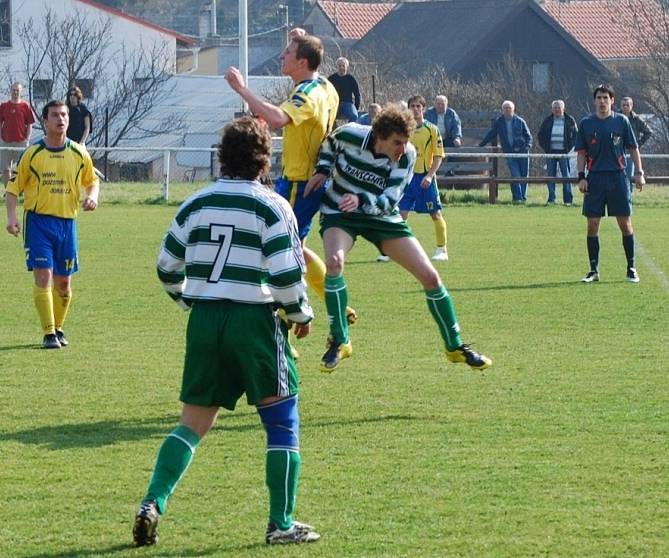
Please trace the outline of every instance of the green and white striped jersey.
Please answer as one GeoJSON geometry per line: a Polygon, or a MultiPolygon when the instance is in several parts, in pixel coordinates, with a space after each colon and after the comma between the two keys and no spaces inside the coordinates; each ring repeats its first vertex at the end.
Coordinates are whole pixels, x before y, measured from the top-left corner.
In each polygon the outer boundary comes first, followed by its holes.
{"type": "Polygon", "coordinates": [[[349,123],[340,127],[330,134],[322,144],[317,165],[317,171],[331,176],[332,182],[324,194],[320,211],[325,214],[341,213],[337,206],[345,193],[353,193],[359,195],[360,205],[354,213],[367,215],[385,220],[400,221],[401,217],[397,205],[413,175],[413,170],[416,159],[416,151],[413,145],[409,143],[403,156],[396,162],[384,156],[375,156],[372,150],[372,127],[353,123],[349,123]]]}
{"type": "Polygon", "coordinates": [[[188,304],[197,301],[225,299],[250,304],[273,304],[283,308],[291,322],[307,323],[314,317],[306,295],[306,286],[303,280],[305,265],[294,214],[288,202],[266,187],[255,181],[220,179],[187,199],[179,209],[163,241],[157,263],[158,275],[170,297],[188,304]]]}

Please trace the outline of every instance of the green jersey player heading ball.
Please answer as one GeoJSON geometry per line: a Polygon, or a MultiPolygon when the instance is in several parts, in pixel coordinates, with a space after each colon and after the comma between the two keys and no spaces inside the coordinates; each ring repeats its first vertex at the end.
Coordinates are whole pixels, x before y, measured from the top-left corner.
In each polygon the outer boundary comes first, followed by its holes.
{"type": "Polygon", "coordinates": [[[323,239],[326,265],[325,298],[330,328],[328,348],[321,361],[321,371],[328,372],[335,370],[342,359],[350,356],[352,351],[345,311],[347,300],[347,289],[343,274],[347,254],[351,250],[358,235],[375,244],[377,248],[412,274],[422,284],[429,310],[437,324],[446,349],[447,359],[452,362],[463,362],[476,369],[487,369],[492,363],[489,358],[476,352],[462,341],[453,303],[440,277],[420,244],[400,214],[398,204],[406,186],[410,182],[417,153],[409,139],[416,125],[411,112],[391,104],[377,115],[371,127],[352,123],[339,127],[323,142],[315,173],[306,186],[305,195],[319,187],[330,177],[333,185],[326,190],[321,207],[321,232],[323,239]]]}

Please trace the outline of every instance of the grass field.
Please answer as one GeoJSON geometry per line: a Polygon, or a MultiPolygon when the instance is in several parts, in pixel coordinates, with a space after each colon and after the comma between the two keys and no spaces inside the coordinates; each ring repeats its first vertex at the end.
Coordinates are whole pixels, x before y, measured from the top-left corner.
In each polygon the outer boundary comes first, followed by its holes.
{"type": "MultiPolygon", "coordinates": [[[[264,435],[253,409],[241,402],[235,413],[225,413],[202,445],[161,521],[159,545],[138,550],[131,547],[132,518],[145,489],[159,444],[176,423],[186,317],[163,292],[153,270],[158,247],[176,207],[157,204],[158,186],[109,185],[99,211],[79,217],[81,272],[75,276],[73,304],[66,329],[72,345],[58,352],[38,349],[41,338],[20,242],[7,234],[0,238],[0,255],[5,271],[0,332],[0,554],[1,558],[262,556],[359,557],[665,557],[669,555],[669,387],[669,189],[653,188],[636,195],[635,223],[641,284],[627,284],[620,235],[612,219],[602,226],[601,283],[585,286],[578,281],[587,269],[584,220],[578,207],[544,207],[545,188],[535,186],[527,207],[512,207],[507,186],[497,207],[481,204],[477,194],[448,193],[449,261],[439,267],[456,305],[465,340],[494,359],[494,366],[481,374],[447,362],[418,284],[395,264],[377,264],[374,248],[362,242],[354,248],[346,272],[351,301],[362,318],[351,333],[355,354],[330,377],[317,371],[327,332],[321,300],[312,300],[317,316],[311,336],[299,342],[300,356],[303,471],[297,518],[316,525],[323,539],[306,547],[268,548],[263,541],[267,505],[264,483],[264,435]]],[[[434,249],[429,217],[412,216],[409,221],[428,250],[434,249]]],[[[193,186],[175,185],[171,191],[175,203],[193,186]]],[[[309,244],[321,249],[316,234],[309,244]]]]}

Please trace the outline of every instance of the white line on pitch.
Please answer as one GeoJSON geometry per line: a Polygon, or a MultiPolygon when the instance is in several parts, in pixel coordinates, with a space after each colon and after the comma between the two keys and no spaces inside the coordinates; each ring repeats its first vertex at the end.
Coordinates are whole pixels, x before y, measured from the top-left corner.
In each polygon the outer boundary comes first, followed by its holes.
{"type": "Polygon", "coordinates": [[[669,277],[658,267],[654,261],[639,242],[635,240],[635,249],[643,259],[645,266],[650,270],[660,283],[666,292],[669,293],[669,277]]]}

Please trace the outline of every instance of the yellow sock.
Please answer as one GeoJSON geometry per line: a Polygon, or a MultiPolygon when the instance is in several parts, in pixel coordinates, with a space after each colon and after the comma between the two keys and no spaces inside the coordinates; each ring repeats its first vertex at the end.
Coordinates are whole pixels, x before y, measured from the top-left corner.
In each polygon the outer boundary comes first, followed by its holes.
{"type": "Polygon", "coordinates": [[[61,294],[55,287],[52,289],[54,324],[56,330],[62,331],[64,322],[71,302],[72,292],[70,289],[65,295],[61,294]]]}
{"type": "Polygon", "coordinates": [[[307,264],[306,281],[309,287],[313,289],[321,300],[324,300],[325,295],[324,290],[324,282],[326,271],[326,266],[320,257],[312,252],[312,260],[307,264]]]}
{"type": "Polygon", "coordinates": [[[55,333],[55,324],[52,292],[50,287],[42,288],[35,285],[33,287],[33,300],[45,335],[55,333]]]}
{"type": "Polygon", "coordinates": [[[447,242],[447,228],[446,223],[443,216],[439,215],[437,219],[433,219],[436,237],[436,243],[438,247],[442,247],[446,246],[447,242]]]}

